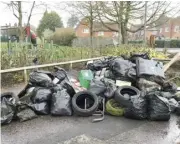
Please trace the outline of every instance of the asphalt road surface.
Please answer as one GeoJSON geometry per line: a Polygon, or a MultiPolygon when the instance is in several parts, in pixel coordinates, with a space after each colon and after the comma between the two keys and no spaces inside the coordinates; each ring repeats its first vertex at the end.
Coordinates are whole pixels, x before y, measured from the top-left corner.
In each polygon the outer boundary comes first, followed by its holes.
{"type": "MultiPolygon", "coordinates": [[[[21,123],[17,121],[14,121],[8,125],[2,126],[1,131],[1,136],[2,144],[126,144],[124,143],[133,144],[176,144],[180,143],[180,118],[172,114],[170,121],[166,122],[145,121],[127,119],[123,117],[115,117],[106,115],[104,121],[96,123],[91,123],[92,117],[85,118],[72,116],[73,117],[55,117],[48,115],[50,116],[39,116],[38,118],[21,123]]],[[[7,91],[11,91],[17,94],[24,86],[22,83],[21,85],[17,85],[10,88],[6,88],[2,89],[3,92],[7,91]]]]}

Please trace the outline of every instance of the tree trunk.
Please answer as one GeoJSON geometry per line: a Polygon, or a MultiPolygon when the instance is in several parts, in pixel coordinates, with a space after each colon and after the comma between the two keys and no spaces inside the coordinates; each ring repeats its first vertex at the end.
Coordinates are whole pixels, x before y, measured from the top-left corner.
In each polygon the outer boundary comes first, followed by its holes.
{"type": "Polygon", "coordinates": [[[90,45],[92,49],[93,47],[93,17],[92,4],[90,0],[90,45]]]}
{"type": "Polygon", "coordinates": [[[128,38],[127,31],[125,30],[123,30],[122,34],[121,32],[122,38],[122,44],[128,44],[128,38]]]}
{"type": "Polygon", "coordinates": [[[121,24],[118,24],[118,43],[120,46],[121,42],[121,24]]]}
{"type": "Polygon", "coordinates": [[[93,48],[93,23],[91,19],[90,24],[90,47],[93,48]]]}
{"type": "Polygon", "coordinates": [[[122,42],[122,44],[127,44],[128,42],[128,37],[126,28],[126,24],[122,23],[121,25],[123,25],[121,28],[122,42]]]}
{"type": "Polygon", "coordinates": [[[128,44],[128,38],[127,31],[124,31],[124,34],[122,38],[122,43],[124,44],[128,44]]]}
{"type": "Polygon", "coordinates": [[[21,1],[18,1],[18,6],[19,20],[19,24],[18,22],[19,30],[19,39],[21,43],[23,40],[23,33],[22,20],[22,7],[21,3],[22,5],[21,1]]]}
{"type": "Polygon", "coordinates": [[[90,46],[92,50],[91,53],[91,58],[94,54],[94,50],[93,43],[93,13],[92,2],[90,1],[89,5],[90,3],[90,19],[89,17],[90,23],[90,46]]]}

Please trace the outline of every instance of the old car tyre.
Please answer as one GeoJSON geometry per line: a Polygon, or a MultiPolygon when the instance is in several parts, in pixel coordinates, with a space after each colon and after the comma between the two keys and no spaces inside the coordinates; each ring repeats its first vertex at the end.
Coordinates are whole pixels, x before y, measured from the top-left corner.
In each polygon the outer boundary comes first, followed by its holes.
{"type": "Polygon", "coordinates": [[[90,116],[97,110],[98,106],[98,99],[97,95],[93,94],[92,92],[86,91],[82,91],[77,93],[73,96],[72,101],[72,106],[74,113],[80,116],[90,116]],[[85,98],[89,99],[90,101],[89,107],[85,108],[87,109],[84,108],[85,98]]]}
{"type": "Polygon", "coordinates": [[[140,92],[137,88],[130,86],[123,86],[121,87],[120,87],[115,91],[114,98],[117,102],[123,106],[128,107],[131,105],[131,99],[130,101],[131,96],[140,96],[140,92]]]}

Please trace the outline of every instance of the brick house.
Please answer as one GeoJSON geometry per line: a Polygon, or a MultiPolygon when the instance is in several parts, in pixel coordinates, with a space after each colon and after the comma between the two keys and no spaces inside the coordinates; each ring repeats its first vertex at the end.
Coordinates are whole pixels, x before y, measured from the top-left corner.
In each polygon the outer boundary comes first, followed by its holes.
{"type": "Polygon", "coordinates": [[[167,22],[159,27],[158,35],[163,36],[163,37],[169,39],[167,38],[174,39],[180,39],[180,17],[176,17],[178,18],[169,18],[168,22],[167,22]]]}
{"type": "MultiPolygon", "coordinates": [[[[93,27],[93,37],[114,37],[112,36],[117,35],[117,32],[112,31],[105,27],[99,22],[94,22],[93,27]]],[[[77,26],[75,29],[76,36],[79,37],[90,37],[90,30],[87,22],[85,22],[82,20],[77,26]]],[[[117,24],[111,23],[107,23],[105,24],[112,28],[117,30],[118,29],[117,24]]]]}
{"type": "MultiPolygon", "coordinates": [[[[129,33],[129,40],[143,40],[144,38],[144,29],[140,30],[134,33],[129,33]]],[[[146,31],[146,39],[149,40],[150,36],[153,35],[157,35],[158,33],[158,29],[154,27],[152,28],[151,28],[147,26],[146,31]]],[[[135,30],[141,27],[143,25],[141,24],[137,25],[139,24],[131,26],[131,29],[134,30],[135,30]]]]}

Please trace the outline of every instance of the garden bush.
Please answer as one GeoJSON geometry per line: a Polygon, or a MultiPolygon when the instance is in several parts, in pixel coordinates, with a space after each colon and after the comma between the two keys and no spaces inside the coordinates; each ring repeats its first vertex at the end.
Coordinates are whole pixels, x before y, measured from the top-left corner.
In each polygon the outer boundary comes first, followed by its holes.
{"type": "Polygon", "coordinates": [[[50,40],[53,40],[54,44],[56,44],[66,46],[71,46],[74,38],[76,38],[74,30],[70,28],[61,28],[57,29],[57,30],[51,38],[50,36],[50,40]]]}
{"type": "Polygon", "coordinates": [[[174,48],[180,48],[180,40],[171,40],[170,43],[171,47],[174,48]]]}
{"type": "MultiPolygon", "coordinates": [[[[170,40],[155,40],[155,47],[160,48],[166,48],[164,47],[169,48],[180,48],[180,40],[176,39],[178,40],[172,39],[170,40]]],[[[141,44],[144,42],[142,41],[128,41],[129,44],[141,44]]]]}
{"type": "Polygon", "coordinates": [[[139,41],[128,41],[128,44],[143,44],[143,41],[141,40],[137,40],[139,41]]]}
{"type": "Polygon", "coordinates": [[[155,47],[163,48],[164,46],[164,40],[156,40],[155,43],[155,47]]]}

